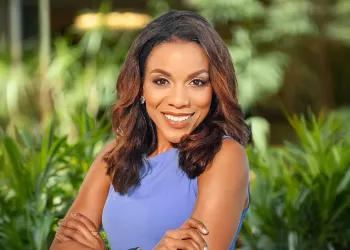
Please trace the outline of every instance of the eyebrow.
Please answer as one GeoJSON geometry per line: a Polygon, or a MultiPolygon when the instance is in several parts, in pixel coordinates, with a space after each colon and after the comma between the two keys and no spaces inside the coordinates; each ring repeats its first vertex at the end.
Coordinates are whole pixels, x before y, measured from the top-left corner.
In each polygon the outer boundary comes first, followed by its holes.
{"type": "MultiPolygon", "coordinates": [[[[156,69],[152,70],[149,74],[155,73],[159,73],[163,74],[168,77],[171,77],[171,74],[168,72],[164,70],[160,69],[156,69]]],[[[209,74],[207,70],[205,69],[201,69],[197,71],[192,73],[187,77],[190,78],[191,78],[202,73],[206,73],[209,74]]]]}

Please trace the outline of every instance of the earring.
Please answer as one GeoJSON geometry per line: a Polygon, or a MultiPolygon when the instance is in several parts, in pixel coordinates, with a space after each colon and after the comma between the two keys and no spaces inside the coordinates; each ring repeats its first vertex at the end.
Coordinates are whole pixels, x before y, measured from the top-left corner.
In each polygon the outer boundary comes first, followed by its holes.
{"type": "Polygon", "coordinates": [[[141,96],[140,99],[140,103],[143,104],[145,103],[145,100],[144,96],[141,96]]]}

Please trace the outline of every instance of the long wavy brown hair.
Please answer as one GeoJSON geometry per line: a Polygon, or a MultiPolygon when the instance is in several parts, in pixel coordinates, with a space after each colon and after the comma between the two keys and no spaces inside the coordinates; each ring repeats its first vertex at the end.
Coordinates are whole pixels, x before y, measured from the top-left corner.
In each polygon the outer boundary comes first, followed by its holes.
{"type": "Polygon", "coordinates": [[[107,173],[111,178],[115,190],[121,194],[126,194],[131,188],[140,184],[141,179],[140,170],[144,164],[145,158],[157,149],[157,139],[156,126],[149,116],[140,100],[143,84],[143,76],[146,66],[147,56],[154,47],[165,42],[174,42],[178,41],[195,42],[201,46],[206,52],[210,62],[209,75],[213,90],[213,97],[209,113],[201,124],[190,134],[184,136],[176,146],[179,152],[179,166],[191,179],[200,175],[206,168],[210,166],[215,155],[221,147],[223,135],[228,135],[244,146],[250,141],[251,135],[250,130],[244,120],[244,115],[237,99],[237,82],[233,64],[228,50],[224,42],[210,24],[200,15],[190,11],[170,11],[151,22],[143,29],[133,43],[130,49],[117,81],[116,87],[119,98],[113,108],[112,117],[113,128],[116,136],[115,147],[104,156],[104,161],[108,164],[107,173]]]}

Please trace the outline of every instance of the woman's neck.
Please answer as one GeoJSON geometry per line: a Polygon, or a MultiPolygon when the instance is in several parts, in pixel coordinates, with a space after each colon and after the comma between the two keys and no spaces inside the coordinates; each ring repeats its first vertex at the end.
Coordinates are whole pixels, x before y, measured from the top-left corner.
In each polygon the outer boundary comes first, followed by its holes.
{"type": "Polygon", "coordinates": [[[165,152],[175,147],[174,146],[174,145],[166,139],[162,133],[158,130],[157,131],[157,140],[158,138],[157,144],[157,148],[148,156],[152,157],[165,152]]]}

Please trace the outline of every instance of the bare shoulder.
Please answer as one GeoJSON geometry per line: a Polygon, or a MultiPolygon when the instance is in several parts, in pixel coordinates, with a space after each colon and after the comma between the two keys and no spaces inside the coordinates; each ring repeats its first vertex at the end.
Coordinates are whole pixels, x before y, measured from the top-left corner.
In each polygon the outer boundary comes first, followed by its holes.
{"type": "Polygon", "coordinates": [[[104,155],[109,152],[115,148],[116,144],[115,140],[109,142],[107,142],[102,149],[97,158],[98,159],[99,157],[102,161],[104,155]]]}
{"type": "Polygon", "coordinates": [[[110,179],[109,178],[106,174],[107,166],[106,162],[103,159],[106,153],[110,152],[115,146],[115,142],[114,141],[106,143],[100,152],[95,159],[90,168],[86,176],[82,185],[83,187],[86,182],[90,183],[96,180],[100,181],[107,182],[109,183],[110,179]]]}
{"type": "Polygon", "coordinates": [[[213,194],[213,192],[219,192],[219,190],[226,192],[227,191],[233,192],[233,188],[235,191],[244,189],[247,197],[248,195],[249,175],[249,164],[245,148],[233,139],[228,138],[223,140],[221,148],[214,158],[212,163],[202,175],[198,179],[198,192],[204,196],[213,194]]]}
{"type": "Polygon", "coordinates": [[[249,164],[246,152],[244,147],[234,140],[229,138],[223,140],[221,148],[214,158],[212,164],[203,174],[202,174],[204,178],[207,174],[209,176],[216,175],[224,175],[228,174],[232,177],[236,176],[237,177],[248,177],[249,173],[249,164]]]}
{"type": "Polygon", "coordinates": [[[246,152],[244,147],[236,141],[232,139],[228,138],[222,140],[222,146],[220,150],[217,154],[216,157],[218,158],[222,158],[224,157],[228,159],[239,160],[247,160],[246,152]]]}

